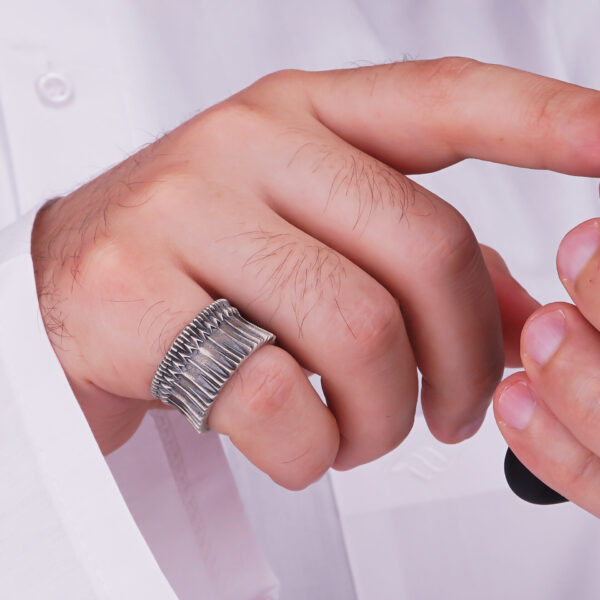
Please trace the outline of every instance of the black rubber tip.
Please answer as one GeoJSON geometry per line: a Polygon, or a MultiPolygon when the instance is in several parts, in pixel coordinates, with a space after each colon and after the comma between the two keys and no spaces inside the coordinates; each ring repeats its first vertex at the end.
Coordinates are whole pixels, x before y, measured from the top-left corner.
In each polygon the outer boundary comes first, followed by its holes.
{"type": "Polygon", "coordinates": [[[526,501],[534,504],[547,505],[562,503],[568,500],[541,481],[524,466],[509,448],[507,451],[504,464],[504,468],[506,479],[511,489],[517,496],[526,501]]]}

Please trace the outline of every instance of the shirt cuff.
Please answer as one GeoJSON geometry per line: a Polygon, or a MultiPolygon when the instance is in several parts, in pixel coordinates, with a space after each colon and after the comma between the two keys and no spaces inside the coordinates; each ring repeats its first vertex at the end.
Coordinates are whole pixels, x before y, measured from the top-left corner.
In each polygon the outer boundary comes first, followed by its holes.
{"type": "Polygon", "coordinates": [[[37,208],[0,233],[0,376],[2,380],[0,469],[3,491],[0,497],[0,523],[6,523],[19,537],[0,549],[1,560],[0,587],[20,597],[35,597],[34,590],[46,590],[39,597],[155,598],[169,599],[175,596],[134,522],[74,396],[45,331],[39,309],[30,250],[30,239],[37,208]]]}

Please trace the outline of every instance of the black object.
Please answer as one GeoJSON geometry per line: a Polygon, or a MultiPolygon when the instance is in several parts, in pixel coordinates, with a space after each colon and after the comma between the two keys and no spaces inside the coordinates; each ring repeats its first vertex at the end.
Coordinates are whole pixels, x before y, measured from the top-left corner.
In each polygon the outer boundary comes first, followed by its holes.
{"type": "Polygon", "coordinates": [[[514,454],[508,447],[504,463],[505,477],[512,491],[520,498],[531,503],[542,505],[547,505],[567,502],[568,500],[541,481],[524,466],[514,454]]]}

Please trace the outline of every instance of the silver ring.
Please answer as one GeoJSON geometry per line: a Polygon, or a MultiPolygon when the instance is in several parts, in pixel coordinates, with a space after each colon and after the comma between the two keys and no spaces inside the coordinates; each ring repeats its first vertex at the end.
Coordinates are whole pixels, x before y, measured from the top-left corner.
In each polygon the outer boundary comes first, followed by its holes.
{"type": "Polygon", "coordinates": [[[161,401],[178,409],[200,434],[208,431],[207,420],[209,412],[219,392],[244,360],[257,349],[267,343],[274,343],[276,339],[274,334],[250,322],[241,316],[240,312],[225,299],[218,299],[209,305],[190,322],[177,337],[158,367],[151,384],[151,394],[161,401]]]}

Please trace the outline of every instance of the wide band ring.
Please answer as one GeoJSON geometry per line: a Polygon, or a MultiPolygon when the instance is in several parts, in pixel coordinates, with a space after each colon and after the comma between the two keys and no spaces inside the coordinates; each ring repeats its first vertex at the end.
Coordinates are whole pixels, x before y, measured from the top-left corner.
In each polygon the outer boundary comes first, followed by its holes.
{"type": "Polygon", "coordinates": [[[177,337],[158,367],[152,382],[151,391],[152,395],[166,404],[173,406],[183,413],[199,434],[208,431],[207,420],[209,412],[220,391],[239,366],[247,357],[264,344],[275,342],[276,338],[274,334],[250,322],[241,316],[240,312],[225,299],[218,299],[209,305],[190,322],[177,337]]]}

